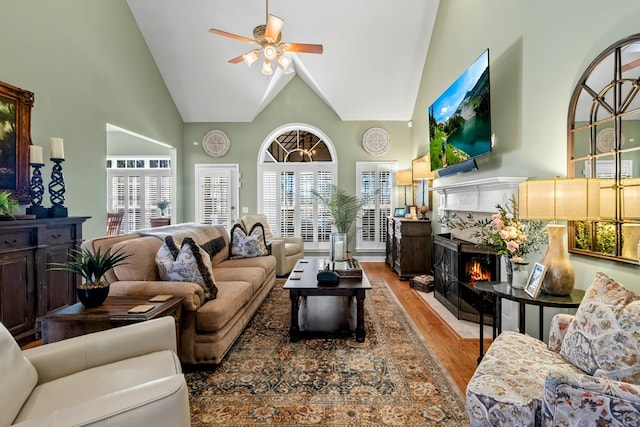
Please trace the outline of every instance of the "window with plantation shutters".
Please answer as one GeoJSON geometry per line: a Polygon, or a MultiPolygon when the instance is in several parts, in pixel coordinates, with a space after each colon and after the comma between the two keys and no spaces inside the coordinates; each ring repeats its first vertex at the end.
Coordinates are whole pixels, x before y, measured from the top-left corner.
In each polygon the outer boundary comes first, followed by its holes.
{"type": "Polygon", "coordinates": [[[392,215],[392,202],[395,198],[392,183],[392,177],[396,168],[395,163],[377,162],[356,162],[356,174],[357,196],[366,201],[357,222],[357,249],[378,250],[385,251],[386,228],[385,217],[392,215]]]}
{"type": "Polygon", "coordinates": [[[195,164],[196,198],[195,196],[196,204],[195,221],[199,223],[222,225],[230,229],[232,220],[237,217],[238,193],[237,194],[238,169],[238,164],[231,165],[195,164]]]}
{"type": "MultiPolygon", "coordinates": [[[[121,234],[150,227],[150,219],[161,216],[160,209],[155,205],[158,201],[163,200],[172,201],[172,186],[170,162],[169,157],[108,157],[107,162],[107,208],[109,212],[118,213],[124,213],[121,229],[121,234]]],[[[171,203],[165,211],[163,216],[171,216],[171,203]]]]}
{"type": "Polygon", "coordinates": [[[283,237],[292,236],[302,236],[306,249],[325,249],[329,247],[332,219],[330,213],[312,194],[313,189],[326,194],[336,182],[337,165],[334,159],[333,146],[319,130],[309,126],[296,124],[284,126],[274,131],[263,144],[259,168],[258,211],[266,215],[271,229],[274,235],[283,237]]]}

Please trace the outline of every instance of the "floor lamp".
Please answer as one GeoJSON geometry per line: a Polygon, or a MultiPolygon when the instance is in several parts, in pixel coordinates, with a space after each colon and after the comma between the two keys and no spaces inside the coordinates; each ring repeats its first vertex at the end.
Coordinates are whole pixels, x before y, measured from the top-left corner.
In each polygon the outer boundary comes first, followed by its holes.
{"type": "Polygon", "coordinates": [[[546,272],[543,282],[544,292],[550,295],[565,296],[571,294],[575,280],[575,273],[564,246],[564,232],[567,226],[554,223],[557,221],[591,221],[600,219],[600,181],[596,179],[578,178],[553,179],[526,181],[519,184],[519,219],[550,220],[555,222],[547,226],[549,243],[545,256],[541,262],[546,268],[546,272]]]}
{"type": "MultiPolygon", "coordinates": [[[[427,206],[425,195],[425,189],[428,185],[429,180],[434,179],[434,174],[431,170],[430,166],[427,155],[423,160],[414,160],[413,167],[413,179],[422,181],[422,204],[420,209],[421,215],[421,219],[427,219],[426,214],[431,204],[430,202],[427,206]]],[[[430,192],[429,195],[430,198],[430,192]]]]}
{"type": "Polygon", "coordinates": [[[405,211],[405,215],[409,214],[409,210],[407,202],[406,187],[413,184],[412,174],[412,170],[404,170],[396,172],[396,185],[400,186],[404,186],[404,193],[405,211]]]}

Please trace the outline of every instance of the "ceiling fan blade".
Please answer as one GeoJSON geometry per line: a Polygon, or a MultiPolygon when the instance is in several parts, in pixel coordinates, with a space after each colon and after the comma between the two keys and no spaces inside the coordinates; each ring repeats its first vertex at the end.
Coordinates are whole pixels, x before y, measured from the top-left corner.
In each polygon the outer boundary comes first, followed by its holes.
{"type": "Polygon", "coordinates": [[[274,43],[277,42],[284,22],[282,19],[274,15],[269,14],[266,26],[264,37],[274,43]]]}
{"type": "Polygon", "coordinates": [[[241,41],[254,44],[259,44],[256,40],[224,31],[218,29],[212,28],[209,31],[210,33],[215,34],[221,35],[227,37],[241,41]]]}
{"type": "Polygon", "coordinates": [[[290,43],[282,43],[278,46],[284,51],[291,52],[310,53],[321,54],[323,53],[323,45],[319,44],[290,43]]]}
{"type": "Polygon", "coordinates": [[[632,69],[637,67],[640,66],[640,59],[636,59],[636,60],[630,62],[622,66],[621,69],[622,72],[625,72],[632,69]]]}
{"type": "Polygon", "coordinates": [[[243,62],[243,55],[239,55],[239,56],[229,60],[228,62],[232,64],[236,64],[242,62],[243,62]]]}

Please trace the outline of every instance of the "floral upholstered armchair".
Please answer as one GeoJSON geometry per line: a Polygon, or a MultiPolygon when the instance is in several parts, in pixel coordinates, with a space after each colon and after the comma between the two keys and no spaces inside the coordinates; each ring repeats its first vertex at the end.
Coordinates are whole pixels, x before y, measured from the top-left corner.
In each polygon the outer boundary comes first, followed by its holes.
{"type": "Polygon", "coordinates": [[[466,408],[471,426],[585,426],[589,425],[640,426],[640,297],[603,273],[598,272],[575,315],[559,314],[553,318],[548,346],[535,338],[515,332],[504,332],[495,340],[477,368],[466,389],[466,408]]]}

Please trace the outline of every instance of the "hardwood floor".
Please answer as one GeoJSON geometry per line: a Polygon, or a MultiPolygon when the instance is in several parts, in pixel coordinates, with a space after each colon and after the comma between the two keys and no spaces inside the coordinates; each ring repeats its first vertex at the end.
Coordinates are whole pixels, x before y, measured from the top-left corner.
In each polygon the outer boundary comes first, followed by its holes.
{"type": "MultiPolygon", "coordinates": [[[[382,262],[362,262],[363,268],[368,278],[383,278],[390,287],[438,358],[463,393],[476,368],[479,351],[479,343],[477,339],[462,339],[439,317],[409,285],[409,281],[401,281],[396,273],[386,264],[382,262]]],[[[486,339],[485,344],[485,350],[490,344],[492,339],[486,339]]]]}

